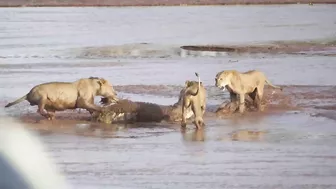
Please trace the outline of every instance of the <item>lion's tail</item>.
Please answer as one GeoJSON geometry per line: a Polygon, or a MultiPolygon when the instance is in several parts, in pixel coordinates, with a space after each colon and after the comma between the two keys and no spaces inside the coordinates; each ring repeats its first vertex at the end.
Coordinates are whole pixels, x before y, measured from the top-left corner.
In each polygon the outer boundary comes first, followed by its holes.
{"type": "Polygon", "coordinates": [[[196,71],[195,74],[198,78],[198,92],[200,89],[201,80],[199,75],[196,71]]]}
{"type": "Polygon", "coordinates": [[[27,95],[24,95],[24,96],[18,99],[13,102],[9,103],[4,107],[6,108],[12,106],[21,102],[25,100],[27,100],[27,95]]]}
{"type": "Polygon", "coordinates": [[[197,95],[201,87],[200,88],[201,82],[201,80],[199,75],[196,71],[195,74],[197,76],[198,80],[198,85],[197,92],[194,94],[197,95]]]}
{"type": "Polygon", "coordinates": [[[269,80],[265,79],[265,82],[269,85],[274,88],[277,88],[281,90],[282,91],[283,90],[282,87],[273,85],[269,80]]]}
{"type": "Polygon", "coordinates": [[[198,86],[196,92],[194,92],[194,93],[189,90],[191,89],[187,89],[185,92],[185,94],[196,96],[198,93],[199,92],[201,83],[200,78],[197,72],[195,72],[195,74],[198,78],[198,86]]]}

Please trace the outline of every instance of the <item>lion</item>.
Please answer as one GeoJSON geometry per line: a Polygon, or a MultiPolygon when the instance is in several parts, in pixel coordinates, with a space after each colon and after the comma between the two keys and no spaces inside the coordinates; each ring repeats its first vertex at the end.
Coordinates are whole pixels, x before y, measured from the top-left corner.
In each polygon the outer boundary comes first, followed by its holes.
{"type": "Polygon", "coordinates": [[[117,95],[112,86],[106,79],[102,78],[94,77],[88,78],[82,78],[76,81],[72,82],[51,82],[40,84],[32,88],[27,94],[13,102],[7,104],[5,108],[12,106],[26,100],[33,106],[38,105],[38,110],[36,111],[49,120],[53,120],[55,116],[55,111],[62,111],[68,109],[73,109],[80,108],[88,110],[91,114],[95,111],[101,112],[101,107],[94,104],[94,96],[102,96],[113,100],[114,101],[118,101],[117,95]]]}
{"type": "Polygon", "coordinates": [[[191,107],[191,109],[194,115],[194,123],[198,130],[204,126],[205,126],[203,119],[203,116],[205,112],[206,106],[206,91],[202,83],[198,74],[199,73],[194,74],[198,77],[198,81],[188,81],[188,79],[185,83],[185,89],[183,93],[181,95],[179,99],[182,99],[182,116],[181,127],[186,127],[186,120],[187,114],[186,116],[187,109],[191,107]]]}
{"type": "Polygon", "coordinates": [[[262,111],[261,101],[263,97],[264,87],[265,83],[269,85],[274,88],[282,89],[281,87],[273,85],[267,79],[264,73],[260,71],[255,70],[251,70],[243,73],[239,73],[238,71],[234,70],[225,70],[216,74],[215,81],[215,86],[223,90],[227,89],[230,93],[230,98],[231,102],[236,102],[239,103],[239,112],[244,114],[245,106],[245,99],[250,100],[244,96],[247,95],[253,100],[253,104],[257,107],[258,111],[262,111]],[[239,102],[238,102],[237,95],[239,95],[239,102]]]}

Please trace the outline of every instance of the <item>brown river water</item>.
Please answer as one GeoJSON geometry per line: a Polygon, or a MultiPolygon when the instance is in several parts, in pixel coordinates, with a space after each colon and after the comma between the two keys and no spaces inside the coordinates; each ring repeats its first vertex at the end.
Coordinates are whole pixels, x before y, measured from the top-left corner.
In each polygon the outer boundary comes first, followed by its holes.
{"type": "Polygon", "coordinates": [[[95,8],[0,8],[0,107],[24,95],[35,85],[51,81],[73,81],[82,77],[97,76],[109,79],[121,98],[167,105],[175,103],[185,80],[196,80],[194,72],[199,73],[208,93],[208,113],[205,117],[206,129],[198,131],[191,125],[183,132],[178,125],[163,123],[139,123],[132,125],[105,125],[87,121],[89,115],[85,110],[60,112],[53,122],[46,120],[36,113],[37,107],[30,107],[26,101],[0,112],[21,121],[31,130],[36,132],[73,188],[90,189],[117,188],[217,188],[240,189],[250,188],[267,189],[327,189],[336,188],[336,89],[336,5],[284,5],[278,6],[251,6],[159,7],[95,8]],[[241,71],[256,69],[263,71],[272,83],[284,87],[284,91],[267,89],[265,95],[269,106],[264,113],[251,112],[244,115],[219,118],[211,114],[223,101],[228,100],[228,94],[216,88],[213,83],[216,73],[225,69],[235,69],[241,71]],[[179,47],[200,45],[239,46],[248,47],[254,45],[276,45],[284,49],[273,53],[257,52],[222,52],[186,50],[179,47]],[[286,50],[288,44],[295,46],[294,50],[286,50]]]}

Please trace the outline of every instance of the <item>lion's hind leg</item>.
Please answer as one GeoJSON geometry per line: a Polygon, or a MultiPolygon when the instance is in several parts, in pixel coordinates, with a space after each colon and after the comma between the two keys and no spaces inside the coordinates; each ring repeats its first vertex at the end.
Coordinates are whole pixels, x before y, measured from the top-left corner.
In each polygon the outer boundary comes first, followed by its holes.
{"type": "Polygon", "coordinates": [[[48,120],[54,120],[55,118],[55,113],[56,111],[54,109],[50,108],[46,108],[46,109],[48,116],[48,120]]]}
{"type": "Polygon", "coordinates": [[[255,88],[254,91],[246,95],[246,99],[245,100],[247,105],[250,109],[254,107],[256,108],[258,107],[257,88],[255,88]]]}
{"type": "Polygon", "coordinates": [[[243,93],[242,92],[239,96],[239,111],[240,113],[244,113],[245,109],[245,94],[243,93]]]}
{"type": "Polygon", "coordinates": [[[225,105],[225,108],[229,110],[230,113],[233,113],[237,111],[238,109],[239,102],[238,97],[238,95],[236,93],[230,92],[230,102],[225,105]]]}
{"type": "Polygon", "coordinates": [[[201,118],[197,118],[193,121],[194,125],[195,123],[196,129],[200,129],[204,128],[205,124],[203,119],[201,118]]]}
{"type": "MultiPolygon", "coordinates": [[[[91,114],[89,115],[93,115],[94,112],[96,112],[91,109],[87,109],[87,111],[91,114]]],[[[91,97],[89,101],[90,104],[94,104],[94,97],[91,97]]]]}
{"type": "Polygon", "coordinates": [[[45,109],[47,99],[43,99],[42,97],[38,103],[38,108],[37,112],[41,114],[39,115],[41,115],[49,120],[50,120],[51,115],[50,117],[50,115],[45,109]]]}

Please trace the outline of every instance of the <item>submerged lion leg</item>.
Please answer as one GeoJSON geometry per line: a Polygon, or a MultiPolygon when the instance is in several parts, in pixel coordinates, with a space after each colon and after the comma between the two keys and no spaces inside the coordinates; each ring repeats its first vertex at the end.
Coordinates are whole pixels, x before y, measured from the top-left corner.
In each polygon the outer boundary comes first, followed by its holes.
{"type": "Polygon", "coordinates": [[[182,110],[182,114],[181,127],[186,127],[186,111],[187,107],[186,109],[185,105],[183,105],[182,110]]]}
{"type": "Polygon", "coordinates": [[[101,112],[102,108],[90,102],[89,102],[82,98],[79,98],[77,101],[77,108],[82,108],[88,110],[90,113],[95,111],[100,112],[101,112]]]}
{"type": "Polygon", "coordinates": [[[239,111],[240,113],[244,113],[245,109],[245,94],[241,93],[239,96],[239,111]]]}
{"type": "Polygon", "coordinates": [[[49,115],[48,120],[54,120],[55,118],[55,110],[50,108],[46,108],[47,114],[49,115]]]}
{"type": "Polygon", "coordinates": [[[41,99],[39,103],[38,104],[38,108],[37,112],[41,114],[39,115],[41,115],[46,118],[49,119],[50,116],[48,112],[46,112],[45,108],[46,102],[45,102],[46,100],[45,99],[41,99]]]}

